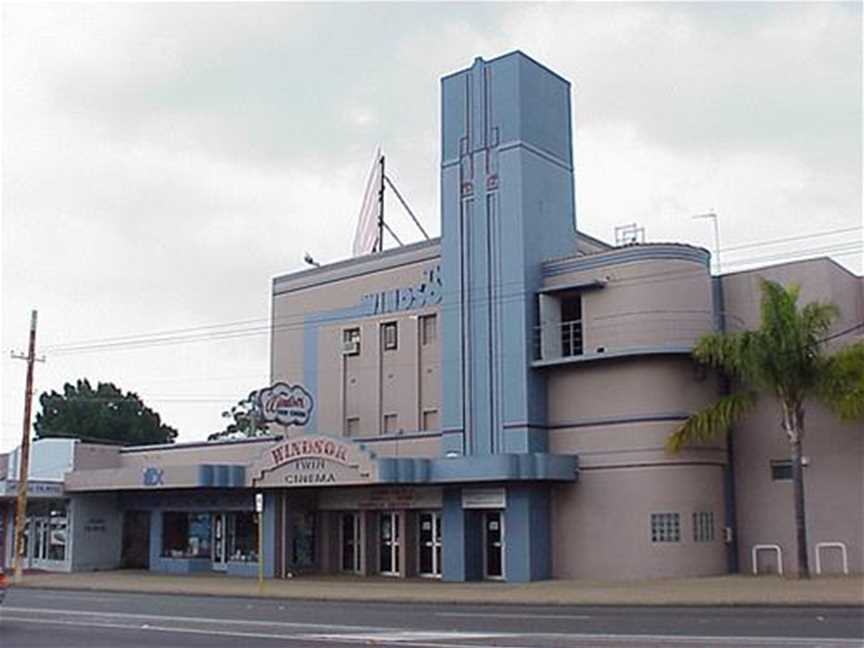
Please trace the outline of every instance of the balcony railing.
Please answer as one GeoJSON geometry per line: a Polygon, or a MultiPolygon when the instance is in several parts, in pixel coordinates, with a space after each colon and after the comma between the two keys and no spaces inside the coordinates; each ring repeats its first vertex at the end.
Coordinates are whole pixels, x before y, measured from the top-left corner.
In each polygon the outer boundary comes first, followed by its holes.
{"type": "Polygon", "coordinates": [[[583,354],[583,338],[582,319],[557,323],[553,323],[535,327],[535,359],[543,359],[578,356],[583,354]]]}

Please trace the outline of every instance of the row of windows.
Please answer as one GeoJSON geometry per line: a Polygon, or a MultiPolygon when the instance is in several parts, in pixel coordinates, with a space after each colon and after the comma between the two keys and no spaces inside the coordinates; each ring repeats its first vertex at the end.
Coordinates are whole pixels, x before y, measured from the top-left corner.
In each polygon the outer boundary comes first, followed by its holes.
{"type": "MultiPolygon", "coordinates": [[[[421,426],[420,431],[434,431],[439,429],[438,409],[425,409],[421,415],[421,426]]],[[[383,416],[383,435],[392,435],[400,432],[398,414],[392,413],[388,413],[383,416]]],[[[345,430],[346,437],[355,437],[360,435],[360,417],[346,417],[345,430]]]]}
{"type": "MultiPolygon", "coordinates": [[[[420,327],[420,339],[421,345],[426,346],[433,343],[437,338],[437,319],[434,314],[419,317],[420,327]]],[[[381,323],[381,342],[383,350],[389,351],[398,349],[398,321],[381,323]]],[[[359,327],[343,329],[343,352],[347,355],[356,355],[360,354],[361,331],[359,327]]]]}
{"type": "MultiPolygon", "coordinates": [[[[681,542],[681,536],[680,513],[653,513],[650,518],[651,526],[651,541],[655,543],[668,542],[681,542]]],[[[715,538],[714,512],[693,512],[692,517],[693,542],[713,542],[715,538]]]]}

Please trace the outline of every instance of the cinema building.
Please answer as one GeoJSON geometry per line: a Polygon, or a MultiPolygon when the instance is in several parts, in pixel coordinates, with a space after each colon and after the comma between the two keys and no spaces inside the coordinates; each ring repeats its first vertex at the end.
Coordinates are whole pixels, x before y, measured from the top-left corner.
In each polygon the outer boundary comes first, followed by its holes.
{"type": "MultiPolygon", "coordinates": [[[[758,325],[760,277],[802,284],[802,300],[828,299],[840,306],[839,332],[864,320],[863,279],[825,258],[712,277],[707,250],[671,242],[612,246],[576,230],[569,82],[519,52],[473,65],[442,79],[441,238],[276,277],[272,283],[271,388],[262,402],[275,417],[270,438],[123,449],[80,444],[75,468],[65,475],[65,497],[76,503],[68,525],[100,554],[88,567],[146,566],[153,571],[180,573],[216,570],[239,575],[255,574],[260,560],[270,579],[311,572],[519,582],[551,578],[630,578],[692,576],[751,570],[792,572],[795,560],[789,452],[772,402],[766,401],[731,437],[669,455],[664,441],[691,413],[719,396],[718,378],[695,365],[689,356],[700,335],[758,325]],[[263,512],[255,514],[256,493],[263,494],[263,512]]],[[[864,491],[861,482],[864,435],[813,405],[808,410],[806,485],[810,542],[823,571],[863,571],[864,491]]],[[[833,341],[841,345],[860,338],[860,328],[833,341]]]]}

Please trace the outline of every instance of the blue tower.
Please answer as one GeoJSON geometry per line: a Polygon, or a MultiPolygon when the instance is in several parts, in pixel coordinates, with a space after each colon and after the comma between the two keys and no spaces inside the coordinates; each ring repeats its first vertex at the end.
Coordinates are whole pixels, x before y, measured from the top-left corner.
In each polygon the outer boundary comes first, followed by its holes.
{"type": "Polygon", "coordinates": [[[530,367],[538,319],[536,293],[541,283],[542,260],[574,253],[576,240],[569,82],[518,51],[487,61],[478,57],[470,68],[442,78],[442,140],[441,185],[443,303],[442,409],[443,453],[448,456],[546,452],[546,402],[543,376],[530,367]]]}

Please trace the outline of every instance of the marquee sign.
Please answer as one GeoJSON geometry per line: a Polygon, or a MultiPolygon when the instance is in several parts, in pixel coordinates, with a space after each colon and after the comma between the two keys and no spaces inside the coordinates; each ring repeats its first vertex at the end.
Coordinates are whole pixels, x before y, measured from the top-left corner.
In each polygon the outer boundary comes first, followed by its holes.
{"type": "Polygon", "coordinates": [[[258,391],[255,400],[257,414],[260,420],[269,423],[276,423],[287,426],[304,426],[308,421],[314,406],[314,402],[310,393],[302,385],[291,385],[279,381],[270,387],[258,391]]]}
{"type": "Polygon", "coordinates": [[[251,485],[256,487],[297,486],[315,486],[333,484],[360,484],[375,481],[377,476],[376,464],[369,454],[354,444],[333,437],[309,435],[275,442],[251,467],[251,485]]]}

